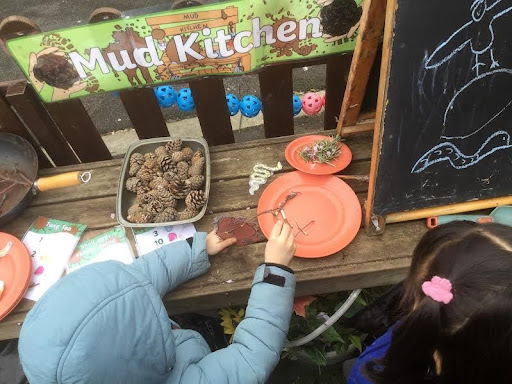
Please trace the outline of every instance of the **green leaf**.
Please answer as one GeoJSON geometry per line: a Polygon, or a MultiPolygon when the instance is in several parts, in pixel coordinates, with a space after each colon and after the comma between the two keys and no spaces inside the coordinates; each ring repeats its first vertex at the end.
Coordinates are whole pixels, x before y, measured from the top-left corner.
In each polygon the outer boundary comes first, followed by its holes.
{"type": "Polygon", "coordinates": [[[327,362],[326,358],[325,353],[320,350],[316,348],[309,348],[305,350],[305,351],[312,361],[316,363],[317,365],[321,366],[325,366],[327,362]]]}
{"type": "Polygon", "coordinates": [[[339,342],[343,343],[343,340],[339,334],[334,328],[335,327],[331,327],[322,333],[322,336],[330,342],[339,342]]]}
{"type": "Polygon", "coordinates": [[[359,337],[355,335],[349,335],[349,338],[352,343],[359,351],[360,352],[362,352],[362,345],[360,337],[359,337]]]}

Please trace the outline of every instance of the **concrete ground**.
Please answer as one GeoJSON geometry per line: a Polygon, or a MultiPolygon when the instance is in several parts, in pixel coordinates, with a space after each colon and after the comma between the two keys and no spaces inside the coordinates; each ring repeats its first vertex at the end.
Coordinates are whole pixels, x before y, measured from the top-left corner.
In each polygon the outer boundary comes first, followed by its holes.
{"type": "MultiPolygon", "coordinates": [[[[34,21],[43,31],[48,31],[87,23],[90,14],[99,7],[111,7],[126,11],[143,8],[147,9],[147,13],[155,12],[155,8],[167,4],[162,0],[91,0],[87,1],[71,0],[46,0],[42,1],[28,0],[0,0],[0,20],[7,16],[18,15],[27,17],[34,21]]],[[[81,99],[100,133],[105,134],[113,131],[124,130],[131,128],[131,124],[119,98],[112,94],[91,96],[81,99]]],[[[321,90],[325,88],[325,68],[322,64],[318,66],[295,69],[293,74],[294,82],[294,92],[303,93],[310,91],[321,90]]],[[[241,77],[233,77],[224,80],[226,91],[241,97],[247,94],[253,94],[259,96],[259,84],[257,75],[248,75],[241,77]]],[[[0,82],[24,77],[14,60],[4,52],[0,50],[0,82]]],[[[180,111],[177,106],[162,110],[167,121],[171,122],[196,117],[194,112],[189,113],[180,111]]],[[[185,84],[175,85],[175,89],[188,86],[185,84]]],[[[239,129],[241,125],[233,125],[235,130],[239,129]]],[[[250,125],[259,125],[257,121],[250,125]]],[[[217,2],[214,0],[207,0],[207,2],[217,2]]]]}

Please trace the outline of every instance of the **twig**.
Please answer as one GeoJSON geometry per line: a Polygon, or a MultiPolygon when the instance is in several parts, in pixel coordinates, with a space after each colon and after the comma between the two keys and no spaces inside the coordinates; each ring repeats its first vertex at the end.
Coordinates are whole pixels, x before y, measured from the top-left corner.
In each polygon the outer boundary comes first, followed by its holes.
{"type": "Polygon", "coordinates": [[[337,177],[341,179],[348,180],[368,181],[369,181],[369,175],[334,175],[337,177]]]}
{"type": "Polygon", "coordinates": [[[306,237],[307,235],[303,230],[298,223],[297,219],[294,216],[294,220],[296,224],[298,229],[299,229],[299,232],[302,232],[306,237]]]}
{"type": "Polygon", "coordinates": [[[16,184],[17,183],[11,183],[11,184],[7,186],[7,187],[0,191],[0,194],[3,194],[5,197],[5,199],[7,195],[6,193],[9,189],[13,188],[16,184]]]}

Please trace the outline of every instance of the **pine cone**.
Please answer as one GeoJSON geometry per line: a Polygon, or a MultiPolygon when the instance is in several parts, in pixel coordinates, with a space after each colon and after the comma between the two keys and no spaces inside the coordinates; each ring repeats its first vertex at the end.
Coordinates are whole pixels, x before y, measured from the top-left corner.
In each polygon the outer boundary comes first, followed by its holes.
{"type": "Polygon", "coordinates": [[[151,153],[148,153],[144,154],[144,158],[146,162],[146,160],[151,160],[156,159],[156,155],[155,154],[150,152],[151,153]]]}
{"type": "Polygon", "coordinates": [[[138,196],[139,195],[144,194],[151,190],[149,186],[147,184],[143,183],[137,188],[136,192],[138,196]]]}
{"type": "Polygon", "coordinates": [[[192,177],[187,180],[192,190],[196,190],[200,189],[203,185],[205,180],[205,177],[201,175],[197,175],[192,177]]]}
{"type": "Polygon", "coordinates": [[[166,208],[169,207],[176,208],[177,204],[177,200],[173,197],[172,193],[167,189],[157,189],[155,190],[154,191],[154,195],[157,200],[162,202],[166,208]]]}
{"type": "Polygon", "coordinates": [[[170,155],[175,152],[180,151],[182,146],[182,140],[180,139],[174,139],[176,140],[169,141],[166,145],[165,147],[169,154],[170,155]]]}
{"type": "Polygon", "coordinates": [[[137,193],[138,188],[140,188],[143,184],[141,179],[137,177],[131,177],[127,179],[125,185],[126,189],[131,192],[137,193]]]}
{"type": "Polygon", "coordinates": [[[145,211],[141,211],[137,213],[131,218],[133,219],[132,222],[137,223],[149,223],[152,221],[153,217],[153,215],[149,212],[145,211]]]}
{"type": "Polygon", "coordinates": [[[195,217],[199,214],[199,211],[190,208],[186,208],[184,211],[178,212],[178,220],[187,220],[191,219],[195,217]]]}
{"type": "Polygon", "coordinates": [[[189,166],[187,162],[185,161],[181,161],[176,165],[177,171],[177,176],[182,180],[186,180],[188,177],[188,172],[189,166]]]}
{"type": "Polygon", "coordinates": [[[141,154],[136,152],[131,155],[129,163],[132,165],[136,164],[137,165],[142,165],[145,160],[144,156],[141,154]]]}
{"type": "Polygon", "coordinates": [[[136,204],[135,204],[128,209],[127,216],[127,220],[131,222],[134,222],[134,219],[138,213],[142,210],[140,205],[136,204]]]}
{"type": "Polygon", "coordinates": [[[204,158],[204,157],[203,153],[199,150],[197,150],[193,155],[191,160],[193,165],[198,159],[200,159],[204,158]]]}
{"type": "Polygon", "coordinates": [[[156,200],[152,200],[146,205],[145,210],[146,211],[151,213],[154,215],[163,211],[165,207],[164,207],[163,203],[158,200],[154,199],[156,200]]]}
{"type": "Polygon", "coordinates": [[[143,162],[143,166],[149,169],[155,169],[157,166],[157,162],[156,157],[154,158],[150,158],[146,159],[144,163],[143,162]]]}
{"type": "Polygon", "coordinates": [[[135,176],[138,171],[140,170],[141,166],[142,165],[134,164],[129,166],[129,175],[131,176],[135,176]]]}
{"type": "Polygon", "coordinates": [[[182,152],[174,152],[173,154],[172,152],[171,158],[173,163],[177,163],[185,160],[185,157],[182,152]]]}
{"type": "Polygon", "coordinates": [[[162,171],[165,172],[172,170],[175,168],[172,160],[171,157],[167,156],[162,156],[160,159],[160,164],[159,162],[162,171]]]}
{"type": "Polygon", "coordinates": [[[203,172],[205,164],[205,159],[203,158],[196,160],[190,167],[188,171],[189,178],[190,177],[201,175],[203,174],[203,172]]]}
{"type": "Polygon", "coordinates": [[[168,171],[163,174],[163,178],[168,182],[170,183],[171,182],[175,179],[177,178],[177,176],[176,172],[170,171],[168,171]]]}
{"type": "Polygon", "coordinates": [[[144,182],[148,182],[148,183],[153,179],[153,175],[152,171],[144,166],[137,172],[136,176],[142,180],[144,182]]]}
{"type": "Polygon", "coordinates": [[[165,209],[160,213],[155,216],[153,222],[155,223],[159,223],[170,222],[174,221],[177,215],[177,211],[173,208],[170,208],[170,207],[165,209]]]}
{"type": "Polygon", "coordinates": [[[174,197],[175,198],[179,200],[179,199],[183,199],[187,196],[190,191],[190,186],[184,181],[183,181],[179,179],[175,179],[170,183],[169,190],[174,197]]]}
{"type": "Polygon", "coordinates": [[[185,200],[185,203],[187,207],[195,210],[199,210],[205,205],[206,201],[206,199],[204,191],[200,190],[192,190],[187,196],[185,200]]]}
{"type": "Polygon", "coordinates": [[[192,158],[194,153],[192,149],[188,147],[186,147],[182,149],[181,152],[185,158],[186,161],[190,161],[192,158]]]}
{"type": "Polygon", "coordinates": [[[154,200],[158,198],[157,197],[156,192],[152,190],[145,193],[138,194],[136,200],[139,204],[148,204],[149,202],[154,200]]]}
{"type": "Polygon", "coordinates": [[[154,152],[157,157],[166,155],[168,154],[166,149],[165,146],[160,146],[156,148],[154,152]]]}
{"type": "Polygon", "coordinates": [[[155,177],[149,184],[150,189],[166,188],[170,185],[169,184],[163,177],[155,177]]]}

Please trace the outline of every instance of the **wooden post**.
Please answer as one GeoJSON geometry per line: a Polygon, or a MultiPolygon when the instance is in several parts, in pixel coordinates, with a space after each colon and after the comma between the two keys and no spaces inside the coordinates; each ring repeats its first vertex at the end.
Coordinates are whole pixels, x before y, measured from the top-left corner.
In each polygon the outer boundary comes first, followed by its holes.
{"type": "Polygon", "coordinates": [[[264,114],[264,120],[265,138],[292,135],[294,132],[293,107],[293,91],[292,68],[292,64],[282,64],[265,68],[259,73],[260,88],[264,114]]]}
{"type": "Polygon", "coordinates": [[[345,93],[347,82],[347,78],[349,74],[352,58],[352,54],[345,54],[340,56],[329,57],[326,62],[326,84],[325,101],[324,124],[324,129],[336,129],[343,100],[343,96],[345,93]]]}
{"type": "Polygon", "coordinates": [[[353,54],[353,58],[342,106],[337,128],[338,135],[340,134],[344,125],[353,125],[357,122],[371,69],[379,46],[385,19],[386,0],[365,0],[363,4],[363,11],[356,46],[353,54]]]}
{"type": "Polygon", "coordinates": [[[39,144],[34,139],[23,124],[16,115],[2,96],[0,96],[0,132],[5,132],[14,134],[24,138],[33,146],[37,153],[40,167],[44,168],[53,167],[47,156],[42,151],[39,144]]]}
{"type": "Polygon", "coordinates": [[[7,89],[6,98],[23,120],[25,124],[36,137],[54,162],[58,166],[80,163],[61,133],[31,87],[24,80],[19,83],[12,85],[7,89]]]}
{"type": "Polygon", "coordinates": [[[375,195],[376,181],[379,159],[383,120],[384,120],[385,99],[387,92],[389,77],[391,55],[393,40],[394,18],[397,5],[397,0],[388,0],[385,15],[385,26],[382,58],[379,87],[375,124],[372,153],[369,186],[366,207],[365,220],[366,230],[368,234],[383,234],[383,224],[385,224],[385,219],[375,216],[373,212],[373,202],[375,195]],[[377,220],[381,225],[377,226],[374,224],[377,220]]]}
{"type": "MultiPolygon", "coordinates": [[[[166,123],[155,96],[152,88],[138,88],[130,90],[120,91],[119,96],[126,110],[132,124],[138,135],[139,139],[143,139],[155,137],[165,137],[169,135],[166,123]]],[[[121,16],[121,12],[113,8],[99,8],[92,12],[88,22],[93,23],[102,21],[116,19],[121,16]]]]}

